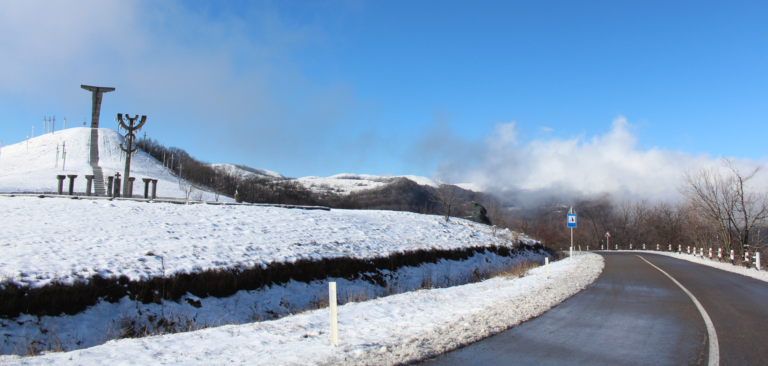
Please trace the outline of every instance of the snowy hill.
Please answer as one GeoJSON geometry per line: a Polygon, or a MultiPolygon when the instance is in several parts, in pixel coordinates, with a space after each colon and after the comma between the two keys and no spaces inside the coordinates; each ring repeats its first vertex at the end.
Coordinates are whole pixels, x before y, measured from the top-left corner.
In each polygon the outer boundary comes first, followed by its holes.
{"type": "Polygon", "coordinates": [[[284,176],[276,172],[268,170],[249,167],[245,165],[231,164],[211,164],[212,167],[224,170],[228,174],[237,176],[242,178],[246,178],[250,176],[254,175],[277,178],[285,178],[284,176]]]}
{"type": "MultiPolygon", "coordinates": [[[[70,174],[78,175],[75,181],[75,192],[84,192],[86,184],[85,175],[94,174],[90,162],[90,152],[91,128],[78,127],[58,131],[35,137],[23,142],[3,147],[0,151],[0,192],[56,192],[58,182],[55,175],[70,174]]],[[[132,158],[130,175],[137,178],[134,184],[134,194],[141,194],[143,190],[142,178],[158,179],[157,196],[181,198],[186,196],[179,186],[180,179],[168,169],[164,168],[161,163],[142,151],[138,151],[132,158]]],[[[113,176],[117,173],[123,174],[125,163],[119,145],[124,142],[124,138],[112,129],[98,128],[99,158],[98,164],[102,169],[104,177],[113,176]]],[[[203,193],[203,199],[213,200],[213,194],[203,193]]]]}
{"type": "MultiPolygon", "coordinates": [[[[363,174],[340,174],[327,177],[308,176],[296,179],[299,182],[313,191],[320,193],[332,192],[338,194],[345,194],[383,187],[400,179],[408,179],[420,185],[432,187],[436,187],[437,183],[432,179],[424,177],[411,175],[395,176],[382,176],[363,174]]],[[[481,191],[479,187],[470,183],[455,184],[461,188],[478,192],[481,191]]]]}

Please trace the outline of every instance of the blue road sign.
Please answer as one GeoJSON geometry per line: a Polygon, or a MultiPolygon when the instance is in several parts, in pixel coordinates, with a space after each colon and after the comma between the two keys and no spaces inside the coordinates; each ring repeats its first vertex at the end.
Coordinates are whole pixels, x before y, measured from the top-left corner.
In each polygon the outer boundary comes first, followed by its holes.
{"type": "Polygon", "coordinates": [[[572,228],[573,228],[577,227],[577,223],[576,214],[567,214],[567,227],[572,228]]]}

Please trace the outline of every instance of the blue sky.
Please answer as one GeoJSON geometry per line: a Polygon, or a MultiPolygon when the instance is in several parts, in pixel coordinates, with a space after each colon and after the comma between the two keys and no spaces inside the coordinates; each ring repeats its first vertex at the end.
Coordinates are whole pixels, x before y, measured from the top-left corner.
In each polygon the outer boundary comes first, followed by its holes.
{"type": "MultiPolygon", "coordinates": [[[[23,141],[32,124],[40,131],[43,116],[67,117],[69,123],[89,118],[90,96],[79,84],[117,87],[117,91],[105,95],[101,126],[111,127],[115,113],[147,114],[147,134],[212,163],[237,163],[277,171],[288,176],[327,175],[343,173],[438,175],[457,181],[494,182],[508,175],[531,174],[537,167],[516,168],[497,177],[491,169],[504,169],[490,155],[501,153],[498,143],[515,147],[501,150],[518,157],[534,154],[537,148],[575,145],[571,152],[589,160],[573,163],[591,165],[598,156],[639,156],[660,152],[682,169],[723,156],[739,158],[746,166],[765,160],[764,139],[768,114],[768,2],[689,1],[587,2],[556,1],[518,2],[393,1],[159,2],[32,2],[0,3],[0,138],[7,144],[23,141]],[[609,150],[586,153],[591,144],[619,134],[629,141],[622,155],[609,150]]],[[[629,181],[652,166],[627,172],[629,181]]],[[[554,186],[556,182],[539,182],[528,186],[554,186]]]]}

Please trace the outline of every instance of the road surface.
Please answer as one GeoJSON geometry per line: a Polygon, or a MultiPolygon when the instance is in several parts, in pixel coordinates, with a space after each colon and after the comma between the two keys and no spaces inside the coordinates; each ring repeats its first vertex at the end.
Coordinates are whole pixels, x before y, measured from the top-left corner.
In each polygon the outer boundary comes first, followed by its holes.
{"type": "Polygon", "coordinates": [[[705,365],[716,363],[723,365],[768,365],[768,283],[733,273],[670,257],[645,253],[598,252],[605,257],[605,269],[596,281],[585,289],[539,317],[494,336],[424,362],[426,366],[449,365],[705,365]],[[692,297],[697,300],[711,321],[710,331],[692,297]],[[690,296],[659,268],[690,292],[690,296]],[[709,360],[712,348],[720,355],[709,360]],[[716,340],[713,348],[709,339],[716,340]],[[713,329],[715,337],[709,335],[713,329]]]}

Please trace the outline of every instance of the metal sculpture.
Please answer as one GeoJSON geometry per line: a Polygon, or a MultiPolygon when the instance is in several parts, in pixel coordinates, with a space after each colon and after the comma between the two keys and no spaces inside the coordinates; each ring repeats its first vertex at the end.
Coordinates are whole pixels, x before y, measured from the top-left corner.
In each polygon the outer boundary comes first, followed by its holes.
{"type": "Polygon", "coordinates": [[[146,121],[146,116],[142,116],[137,126],[136,122],[139,118],[139,114],[132,118],[126,114],[127,124],[123,121],[123,115],[118,113],[117,117],[120,127],[126,130],[125,138],[126,146],[120,145],[121,150],[126,153],[126,163],[123,178],[123,197],[130,197],[131,190],[129,176],[130,178],[130,169],[131,155],[138,150],[138,147],[134,145],[135,137],[136,139],[135,133],[139,131],[142,128],[146,121]]]}

